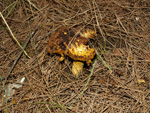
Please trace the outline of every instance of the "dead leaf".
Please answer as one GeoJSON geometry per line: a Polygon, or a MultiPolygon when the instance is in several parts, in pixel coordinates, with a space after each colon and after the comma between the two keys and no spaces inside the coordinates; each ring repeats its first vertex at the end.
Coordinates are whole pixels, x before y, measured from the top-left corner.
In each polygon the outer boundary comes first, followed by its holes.
{"type": "Polygon", "coordinates": [[[122,56],[122,54],[118,48],[114,48],[113,51],[113,55],[118,56],[122,56]]]}

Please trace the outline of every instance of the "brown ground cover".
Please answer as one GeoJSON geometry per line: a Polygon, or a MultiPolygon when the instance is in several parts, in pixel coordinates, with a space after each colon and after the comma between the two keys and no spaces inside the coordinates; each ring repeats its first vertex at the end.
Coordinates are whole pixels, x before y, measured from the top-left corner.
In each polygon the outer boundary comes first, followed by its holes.
{"type": "Polygon", "coordinates": [[[142,113],[146,113],[150,112],[150,0],[0,0],[0,12],[4,17],[13,34],[21,45],[23,48],[25,45],[25,50],[30,57],[29,58],[25,55],[13,38],[1,16],[0,19],[0,75],[1,79],[0,86],[0,111],[12,113],[44,113],[48,112],[53,113],[101,113],[105,112],[116,113],[128,112],[129,113],[135,112],[142,113]],[[66,56],[64,62],[59,62],[60,55],[54,54],[52,55],[47,53],[47,47],[49,38],[59,27],[66,25],[71,29],[75,31],[76,28],[84,29],[85,28],[93,29],[97,34],[94,40],[89,41],[90,46],[96,49],[96,55],[92,63],[89,67],[85,64],[83,72],[77,79],[72,74],[71,69],[73,60],[66,56]],[[15,83],[19,79],[25,77],[25,81],[21,88],[15,89],[15,93],[6,101],[5,90],[8,85],[15,83]]]}

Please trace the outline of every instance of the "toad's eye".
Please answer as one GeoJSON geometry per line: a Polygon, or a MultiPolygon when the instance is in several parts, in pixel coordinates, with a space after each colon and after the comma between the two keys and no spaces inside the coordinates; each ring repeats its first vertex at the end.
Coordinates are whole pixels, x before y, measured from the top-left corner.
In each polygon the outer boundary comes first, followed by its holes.
{"type": "Polygon", "coordinates": [[[64,35],[67,35],[67,32],[64,32],[64,35]]]}

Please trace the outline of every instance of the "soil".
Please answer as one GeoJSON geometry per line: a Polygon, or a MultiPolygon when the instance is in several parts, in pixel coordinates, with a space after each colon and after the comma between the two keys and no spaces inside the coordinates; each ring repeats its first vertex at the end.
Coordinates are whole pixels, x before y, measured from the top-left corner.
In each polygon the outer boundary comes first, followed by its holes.
{"type": "Polygon", "coordinates": [[[0,2],[0,11],[4,18],[0,17],[0,75],[1,79],[0,86],[0,112],[17,113],[79,113],[118,113],[126,112],[131,113],[150,113],[150,0],[2,0],[0,2]],[[56,54],[49,54],[47,51],[47,47],[50,36],[61,27],[64,25],[76,32],[86,28],[94,30],[97,33],[96,37],[88,42],[91,47],[95,48],[96,54],[92,64],[88,67],[85,62],[83,73],[77,78],[73,75],[71,71],[73,60],[66,56],[63,62],[59,62],[60,55],[56,54]],[[8,85],[15,83],[25,76],[25,80],[21,88],[15,88],[15,93],[8,98],[6,98],[5,90],[8,85]],[[25,54],[16,42],[10,32],[10,29],[17,40],[27,53],[27,55],[25,54]],[[6,24],[7,21],[8,27],[6,24]]]}

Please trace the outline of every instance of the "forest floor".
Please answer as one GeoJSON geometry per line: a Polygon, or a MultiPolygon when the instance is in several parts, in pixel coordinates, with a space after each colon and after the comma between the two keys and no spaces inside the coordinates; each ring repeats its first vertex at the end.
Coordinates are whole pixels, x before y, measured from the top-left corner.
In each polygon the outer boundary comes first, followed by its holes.
{"type": "Polygon", "coordinates": [[[114,113],[121,112],[136,113],[146,113],[150,112],[150,0],[78,0],[0,0],[0,10],[1,14],[0,19],[0,76],[1,80],[0,85],[0,111],[12,113],[60,113],[101,113],[105,112],[114,113]],[[78,78],[74,77],[71,71],[73,60],[66,56],[63,62],[59,62],[60,55],[56,54],[49,54],[47,51],[47,47],[50,36],[58,29],[64,25],[68,26],[70,29],[83,28],[93,29],[97,34],[95,38],[89,41],[90,45],[95,49],[96,55],[92,61],[94,62],[89,66],[85,64],[83,72],[78,78]],[[15,84],[22,84],[20,88],[7,88],[15,84]],[[23,83],[18,83],[18,79],[25,79],[23,83]],[[25,52],[19,47],[19,43],[24,48],[25,52]],[[18,42],[18,43],[14,40],[14,36],[18,42]],[[9,95],[8,92],[9,89],[11,90],[9,95]]]}

